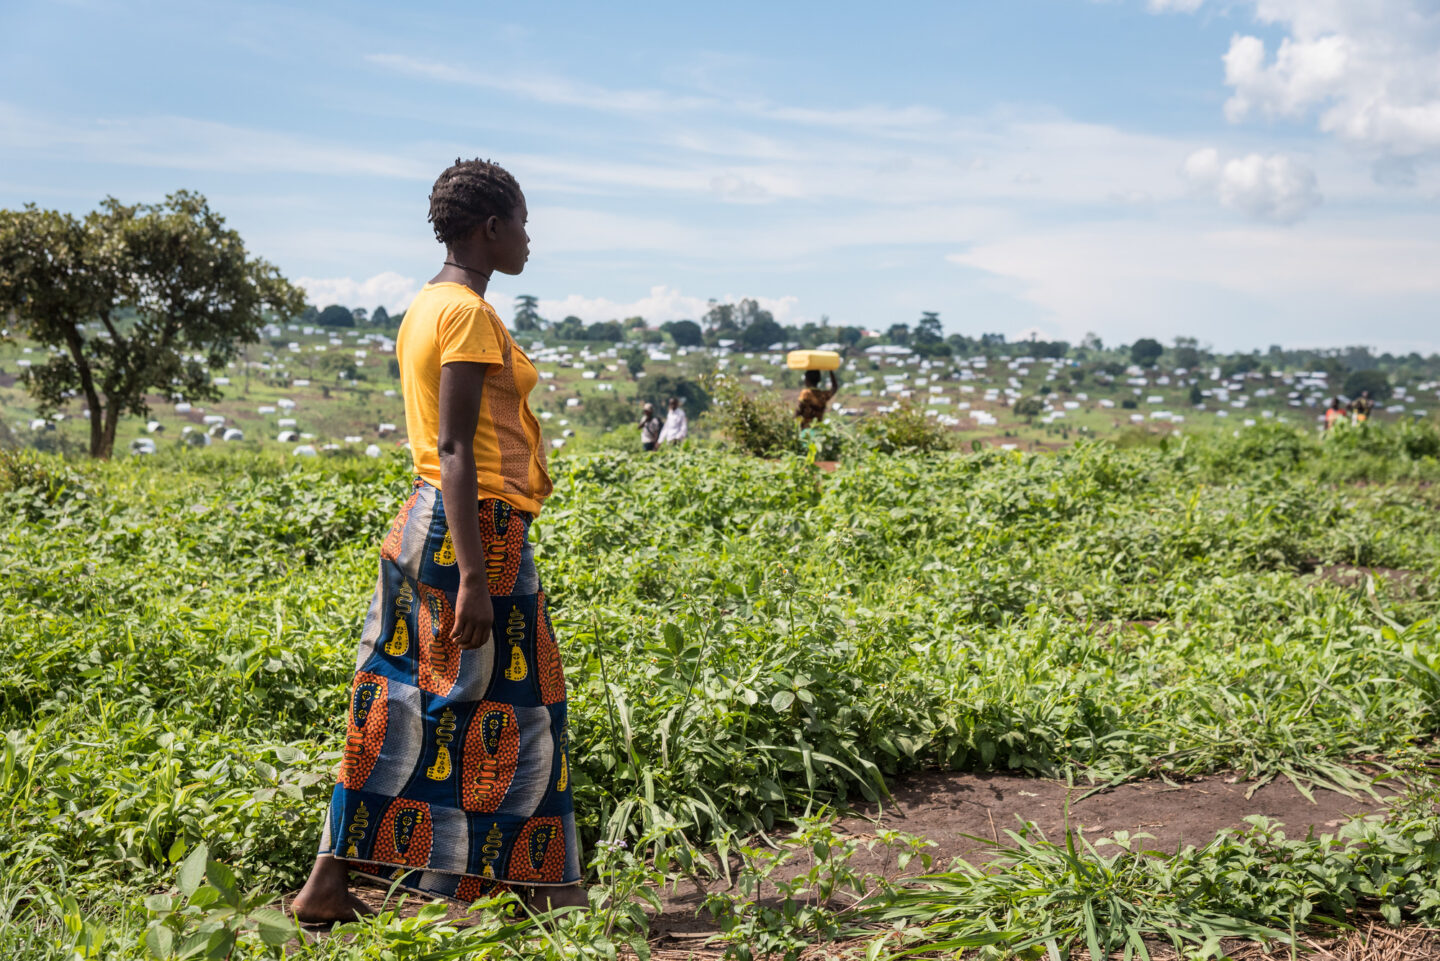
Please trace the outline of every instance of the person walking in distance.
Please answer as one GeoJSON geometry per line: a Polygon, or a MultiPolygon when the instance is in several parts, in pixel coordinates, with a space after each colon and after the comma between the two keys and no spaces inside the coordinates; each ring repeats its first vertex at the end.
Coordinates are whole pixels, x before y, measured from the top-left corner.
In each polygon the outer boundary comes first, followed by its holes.
{"type": "Polygon", "coordinates": [[[794,416],[800,419],[800,425],[802,430],[823,420],[831,400],[838,390],[839,382],[835,372],[829,370],[830,386],[828,390],[820,389],[820,370],[806,370],[804,377],[805,386],[801,391],[794,416]]]}
{"type": "Polygon", "coordinates": [[[1327,431],[1331,430],[1338,422],[1344,419],[1346,414],[1345,409],[1338,397],[1333,397],[1331,403],[1324,415],[1324,429],[1327,431]]]}
{"type": "Polygon", "coordinates": [[[662,427],[662,421],[656,416],[652,402],[645,402],[642,409],[642,418],[638,425],[642,443],[642,448],[647,452],[656,451],[662,427]]]}
{"type": "Polygon", "coordinates": [[[552,489],[540,427],[527,402],[539,374],[485,297],[491,273],[520,275],[529,256],[526,200],[513,176],[492,162],[458,160],[434,182],[428,218],[446,251],[442,268],[411,302],[395,340],[415,481],[381,544],[378,581],[361,634],[347,714],[345,748],[313,868],[290,910],[304,924],[351,920],[371,910],[348,889],[350,874],[467,904],[510,888],[536,907],[585,905],[573,807],[565,678],[527,532],[552,489]]]}
{"type": "Polygon", "coordinates": [[[670,444],[678,444],[684,441],[688,434],[688,423],[686,415],[679,398],[671,396],[668,401],[668,410],[665,421],[658,439],[659,445],[670,444]]]}
{"type": "Polygon", "coordinates": [[[1369,390],[1362,390],[1359,396],[1350,402],[1350,410],[1354,423],[1358,424],[1363,423],[1368,419],[1373,411],[1374,404],[1369,390]]]}

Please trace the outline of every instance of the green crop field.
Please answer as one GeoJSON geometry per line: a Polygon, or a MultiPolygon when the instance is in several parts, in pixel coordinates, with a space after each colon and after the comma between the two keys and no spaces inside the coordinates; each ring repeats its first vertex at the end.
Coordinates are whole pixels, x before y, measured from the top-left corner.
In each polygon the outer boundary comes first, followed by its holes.
{"type": "MultiPolygon", "coordinates": [[[[1425,423],[1374,424],[1327,439],[1277,424],[1126,448],[1090,440],[1054,453],[999,450],[888,455],[846,446],[832,474],[804,454],[752,459],[704,447],[649,456],[562,453],[553,466],[558,488],[536,527],[538,565],[552,600],[570,689],[576,799],[596,910],[541,925],[481,907],[461,923],[441,909],[381,914],[327,938],[301,937],[275,908],[308,870],[339,749],[355,642],[374,578],[378,539],[408,487],[405,457],[301,460],[280,451],[165,445],[155,456],[91,464],[28,451],[0,453],[0,499],[5,515],[0,602],[0,820],[0,946],[10,958],[267,957],[365,958],[602,957],[646,949],[647,898],[724,865],[736,887],[710,887],[718,951],[795,957],[806,944],[838,939],[861,957],[960,947],[1026,957],[1150,950],[1174,942],[1213,956],[1230,934],[1283,945],[1349,924],[1440,925],[1440,848],[1435,737],[1440,728],[1440,436],[1425,423]],[[857,843],[835,834],[829,819],[846,805],[883,796],[895,779],[936,767],[1063,779],[1086,788],[1215,772],[1388,798],[1381,813],[1313,836],[1261,822],[1200,847],[1143,855],[1141,839],[1041,838],[1015,823],[986,870],[915,860],[907,880],[868,878],[847,863],[857,843]],[[1337,564],[1359,573],[1349,584],[1322,575],[1337,564]],[[768,900],[747,896],[769,877],[768,900]]],[[[923,840],[886,834],[881,843],[920,852],[923,840]]]]}

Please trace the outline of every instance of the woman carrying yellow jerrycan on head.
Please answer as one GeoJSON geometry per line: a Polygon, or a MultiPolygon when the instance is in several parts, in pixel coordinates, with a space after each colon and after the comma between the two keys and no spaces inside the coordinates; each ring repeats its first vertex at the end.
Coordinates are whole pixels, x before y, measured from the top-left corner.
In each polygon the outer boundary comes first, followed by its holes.
{"type": "Polygon", "coordinates": [[[805,369],[805,386],[798,399],[795,417],[800,418],[802,431],[823,420],[831,400],[838,390],[839,384],[835,371],[840,365],[840,355],[833,351],[811,350],[796,350],[787,354],[787,366],[791,369],[805,369]],[[820,388],[820,371],[829,371],[830,387],[827,391],[820,388]]]}

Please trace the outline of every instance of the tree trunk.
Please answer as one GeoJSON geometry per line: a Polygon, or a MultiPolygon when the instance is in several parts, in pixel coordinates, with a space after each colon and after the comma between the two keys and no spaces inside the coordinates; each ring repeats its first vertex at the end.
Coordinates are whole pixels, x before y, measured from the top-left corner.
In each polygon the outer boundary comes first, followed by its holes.
{"type": "Polygon", "coordinates": [[[108,458],[109,454],[103,443],[103,409],[100,405],[98,397],[87,397],[87,409],[90,415],[89,419],[90,439],[89,449],[91,458],[108,458]],[[107,451],[102,455],[101,450],[107,451]]]}
{"type": "Polygon", "coordinates": [[[105,442],[102,421],[103,408],[95,385],[92,371],[84,351],[84,343],[77,326],[72,324],[66,332],[66,340],[72,359],[75,364],[90,417],[90,454],[92,458],[108,458],[113,444],[113,430],[108,446],[105,442]]]}
{"type": "Polygon", "coordinates": [[[113,452],[120,408],[118,401],[111,399],[104,411],[103,424],[99,446],[98,448],[92,448],[92,456],[101,459],[111,459],[113,452]]]}

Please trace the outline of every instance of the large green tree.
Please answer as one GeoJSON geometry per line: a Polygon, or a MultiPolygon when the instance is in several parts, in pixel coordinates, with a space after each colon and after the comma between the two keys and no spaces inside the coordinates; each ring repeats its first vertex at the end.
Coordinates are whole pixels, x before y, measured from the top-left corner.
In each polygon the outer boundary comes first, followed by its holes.
{"type": "Polygon", "coordinates": [[[765,349],[774,344],[785,340],[785,329],[775,321],[771,312],[760,307],[757,301],[747,298],[742,300],[737,309],[737,313],[741,328],[738,338],[740,344],[744,349],[756,351],[765,349]]]}
{"type": "Polygon", "coordinates": [[[103,459],[112,454],[120,416],[149,414],[147,395],[156,392],[174,400],[211,401],[221,396],[209,373],[235,358],[242,344],[257,342],[267,311],[288,319],[304,310],[304,295],[267,262],[248,256],[240,237],[198,194],[181,191],[158,204],[126,205],[110,197],[83,219],[30,205],[20,210],[0,210],[0,309],[16,333],[53,350],[48,361],[27,371],[24,382],[43,413],[51,413],[77,394],[89,410],[91,455],[103,459]]]}
{"type": "Polygon", "coordinates": [[[1139,338],[1131,346],[1130,351],[1132,362],[1140,367],[1149,367],[1154,365],[1164,352],[1164,347],[1156,340],[1152,338],[1139,338]]]}
{"type": "Polygon", "coordinates": [[[938,312],[930,311],[924,311],[920,320],[917,324],[912,337],[917,345],[926,345],[940,343],[944,338],[943,329],[938,312]]]}
{"type": "Polygon", "coordinates": [[[1375,401],[1382,402],[1389,399],[1393,391],[1393,387],[1388,376],[1380,369],[1354,370],[1347,374],[1342,389],[1344,395],[1352,399],[1359,396],[1362,391],[1368,390],[1375,401]]]}
{"type": "Polygon", "coordinates": [[[1172,351],[1172,355],[1175,367],[1192,370],[1202,363],[1203,357],[1199,349],[1198,341],[1192,337],[1176,337],[1172,351]]]}
{"type": "Polygon", "coordinates": [[[317,316],[318,323],[324,326],[345,327],[355,327],[355,315],[350,309],[340,305],[328,305],[317,316]]]}
{"type": "Polygon", "coordinates": [[[740,329],[740,325],[737,321],[735,304],[721,303],[711,300],[707,312],[701,320],[706,334],[711,337],[726,338],[733,337],[740,329]]]}
{"type": "Polygon", "coordinates": [[[676,345],[685,347],[700,346],[703,342],[703,332],[699,324],[692,320],[687,319],[667,322],[661,325],[661,331],[670,335],[676,345]]]}
{"type": "Polygon", "coordinates": [[[517,331],[535,331],[540,329],[544,322],[538,311],[538,298],[532,295],[519,295],[515,301],[515,310],[513,320],[514,326],[517,331]]]}

